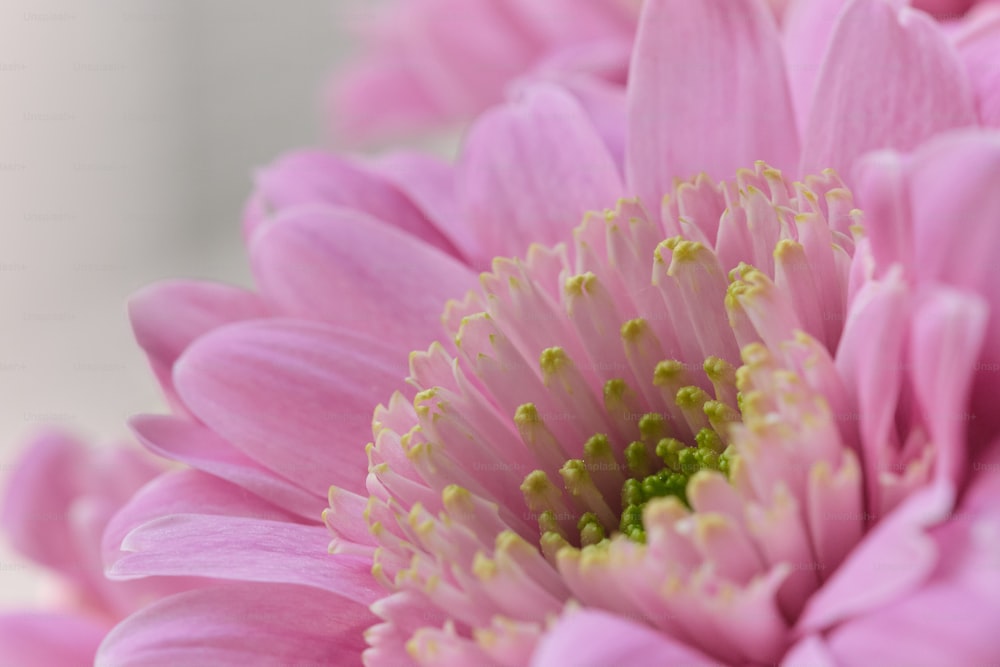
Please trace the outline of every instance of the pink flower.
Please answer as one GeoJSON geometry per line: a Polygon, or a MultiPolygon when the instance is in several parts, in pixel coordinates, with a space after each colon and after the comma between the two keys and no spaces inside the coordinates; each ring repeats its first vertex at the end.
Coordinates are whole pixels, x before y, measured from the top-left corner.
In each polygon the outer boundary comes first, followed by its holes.
{"type": "MultiPolygon", "coordinates": [[[[369,664],[481,664],[652,662],[775,662],[832,654],[854,664],[874,654],[864,634],[942,589],[970,608],[989,612],[994,594],[968,595],[969,568],[990,561],[990,483],[974,466],[991,466],[996,417],[983,407],[994,388],[975,368],[996,358],[993,299],[976,272],[993,241],[965,246],[952,225],[975,217],[996,181],[994,140],[950,136],[910,159],[880,153],[854,178],[846,170],[871,148],[909,148],[980,119],[968,73],[936,24],[873,0],[853,1],[835,25],[801,136],[779,35],[766,6],[753,0],[647,2],[631,71],[627,127],[550,84],[525,88],[518,103],[487,112],[471,131],[456,168],[412,155],[366,164],[301,153],[262,173],[244,224],[258,291],[177,282],[147,290],[132,305],[136,332],[177,413],[137,418],[133,427],[148,448],[200,470],[171,473],[144,489],[110,524],[105,541],[112,578],[204,576],[207,586],[161,600],[119,625],[104,642],[99,659],[111,664],[235,663],[264,657],[297,662],[357,662],[366,643],[369,664]],[[497,255],[525,258],[495,261],[479,289],[444,309],[447,341],[410,357],[412,390],[401,384],[408,352],[439,339],[441,306],[475,287],[476,272],[497,255]],[[371,405],[394,396],[376,411],[375,438],[365,462],[357,445],[368,440],[371,405]],[[977,187],[954,184],[973,164],[977,187]],[[954,254],[968,260],[953,272],[940,258],[954,254]],[[854,196],[833,173],[816,170],[842,166],[854,196]],[[317,514],[326,504],[333,549],[317,514]],[[580,218],[628,196],[611,213],[580,218]]],[[[972,628],[964,657],[990,656],[989,635],[972,628]]]]}
{"type": "Polygon", "coordinates": [[[363,25],[365,53],[331,81],[329,103],[337,137],[358,141],[412,132],[445,122],[468,119],[501,100],[508,83],[529,72],[565,75],[571,73],[591,75],[617,85],[623,84],[638,14],[639,0],[594,0],[582,3],[569,0],[532,1],[528,0],[410,0],[393,2],[376,11],[363,25]]]}
{"type": "MultiPolygon", "coordinates": [[[[509,89],[526,80],[555,80],[572,92],[601,125],[619,110],[641,3],[633,0],[599,0],[585,3],[512,0],[417,0],[390,3],[368,21],[362,35],[365,51],[354,64],[331,80],[329,102],[335,135],[343,140],[364,142],[470,118],[501,100],[509,89]]],[[[1000,106],[996,94],[996,48],[1000,19],[996,3],[989,0],[915,0],[912,5],[941,21],[946,40],[926,25],[926,15],[913,13],[906,3],[879,3],[833,0],[759,0],[769,6],[780,23],[799,130],[808,130],[810,109],[828,46],[836,33],[849,43],[836,46],[841,55],[829,60],[828,69],[843,70],[844,54],[854,51],[859,59],[884,57],[876,43],[859,50],[866,37],[885,30],[889,15],[897,14],[918,45],[927,40],[928,51],[955,50],[967,72],[983,123],[1000,125],[1000,106]]],[[[826,98],[844,98],[835,71],[824,73],[826,98]]],[[[861,107],[850,114],[861,122],[867,112],[861,107]]],[[[851,103],[872,94],[856,90],[851,103]]],[[[874,127],[872,134],[884,134],[886,127],[874,127]]],[[[917,65],[918,58],[909,58],[906,65],[917,65]]],[[[689,56],[675,62],[693,62],[689,56]]]]}
{"type": "Polygon", "coordinates": [[[100,543],[106,524],[119,508],[144,484],[162,472],[162,468],[130,446],[93,449],[67,434],[53,432],[40,435],[28,442],[25,455],[7,480],[1,524],[11,546],[36,564],[52,571],[61,583],[59,598],[51,611],[8,613],[0,615],[0,656],[5,664],[24,666],[91,665],[99,643],[115,623],[166,592],[179,590],[182,583],[151,580],[127,584],[110,582],[104,577],[100,543]]]}

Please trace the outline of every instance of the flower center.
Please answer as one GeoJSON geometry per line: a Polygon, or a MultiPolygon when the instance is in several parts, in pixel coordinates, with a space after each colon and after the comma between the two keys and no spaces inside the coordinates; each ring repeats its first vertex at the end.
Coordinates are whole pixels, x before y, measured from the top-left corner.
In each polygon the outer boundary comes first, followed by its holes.
{"type": "Polygon", "coordinates": [[[843,409],[843,392],[831,355],[842,333],[856,214],[849,194],[831,172],[793,184],[762,163],[726,184],[702,177],[678,185],[657,212],[623,200],[613,212],[588,216],[574,234],[572,249],[531,247],[525,260],[498,259],[482,279],[483,291],[449,304],[443,318],[455,347],[438,344],[411,356],[411,383],[419,390],[412,403],[399,394],[375,411],[366,516],[375,546],[373,574],[391,593],[373,608],[387,623],[371,630],[369,640],[378,655],[395,656],[404,646],[418,662],[432,662],[445,650],[459,662],[517,663],[569,601],[626,614],[728,663],[773,663],[779,659],[802,606],[860,538],[865,524],[835,517],[855,517],[864,510],[863,480],[853,447],[856,425],[835,418],[843,409]],[[719,632],[749,617],[755,618],[752,633],[719,632]]]}
{"type": "MultiPolygon", "coordinates": [[[[608,433],[593,434],[583,445],[583,457],[566,460],[558,470],[565,490],[586,511],[573,513],[561,500],[560,492],[544,470],[536,470],[526,476],[520,488],[532,513],[537,517],[542,551],[552,560],[561,548],[572,545],[583,547],[599,544],[616,531],[639,543],[646,542],[642,518],[643,508],[654,498],[674,497],[689,507],[686,491],[689,480],[699,471],[710,470],[728,474],[731,450],[728,446],[728,425],[740,419],[733,366],[717,357],[709,357],[701,368],[713,385],[715,397],[693,383],[684,362],[668,359],[657,364],[651,381],[672,409],[659,412],[630,412],[637,399],[634,391],[623,378],[606,380],[603,390],[605,412],[636,423],[638,437],[617,452],[608,433]]],[[[523,439],[538,446],[555,443],[534,403],[520,405],[513,419],[523,439]]],[[[570,362],[563,348],[555,347],[542,351],[540,365],[544,377],[553,377],[570,362]]],[[[638,317],[621,326],[622,339],[633,339],[647,334],[648,322],[638,317]]]]}

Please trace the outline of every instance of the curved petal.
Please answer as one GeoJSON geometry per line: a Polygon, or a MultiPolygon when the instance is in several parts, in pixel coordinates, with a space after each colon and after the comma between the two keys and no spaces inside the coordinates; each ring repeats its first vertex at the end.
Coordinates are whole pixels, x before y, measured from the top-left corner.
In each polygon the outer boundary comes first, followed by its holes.
{"type": "Polygon", "coordinates": [[[955,40],[955,44],[969,77],[974,92],[980,123],[992,127],[1000,127],[1000,9],[994,4],[986,11],[980,12],[968,21],[969,25],[955,40]]]}
{"type": "Polygon", "coordinates": [[[285,313],[306,319],[317,319],[377,338],[398,349],[397,358],[402,368],[410,351],[423,348],[444,335],[441,318],[446,302],[452,298],[460,298],[477,284],[477,276],[464,265],[424,242],[376,219],[355,211],[330,208],[300,209],[283,214],[254,237],[251,249],[254,272],[263,294],[285,313]]]}
{"type": "Polygon", "coordinates": [[[587,210],[605,210],[624,194],[614,161],[581,107],[571,96],[552,85],[540,84],[526,90],[519,101],[490,111],[482,116],[470,131],[459,163],[458,190],[462,215],[475,227],[478,241],[476,249],[477,268],[488,270],[488,261],[497,256],[522,256],[532,242],[548,245],[566,241],[587,210]]]}
{"type": "Polygon", "coordinates": [[[548,631],[538,647],[532,660],[532,667],[562,667],[570,663],[577,667],[605,667],[609,665],[683,665],[687,667],[717,667],[717,662],[662,633],[607,612],[584,610],[567,614],[548,631]]]}
{"type": "Polygon", "coordinates": [[[783,44],[792,97],[794,103],[798,127],[806,128],[818,80],[834,28],[848,0],[793,0],[785,11],[782,27],[783,44]]]}
{"type": "Polygon", "coordinates": [[[80,614],[38,613],[0,614],[0,664],[22,667],[89,667],[94,664],[94,657],[101,642],[110,628],[105,622],[80,614]]]}
{"type": "Polygon", "coordinates": [[[995,187],[1000,178],[1000,132],[980,130],[966,130],[947,134],[928,143],[913,154],[903,159],[884,153],[866,159],[858,173],[861,181],[858,204],[867,211],[865,225],[872,229],[872,245],[879,272],[885,272],[897,261],[906,267],[909,280],[919,285],[941,283],[977,294],[989,303],[990,316],[975,379],[971,412],[976,417],[970,425],[980,440],[985,441],[1000,430],[1000,414],[994,408],[994,398],[1000,391],[1000,293],[995,288],[996,258],[1000,250],[1000,188],[995,187]]]}
{"type": "Polygon", "coordinates": [[[72,548],[70,508],[83,489],[89,467],[87,447],[76,439],[59,431],[41,434],[28,442],[25,452],[6,482],[1,522],[8,541],[13,548],[36,562],[76,578],[81,576],[77,569],[79,554],[72,548]]]}
{"type": "Polygon", "coordinates": [[[361,491],[368,468],[363,446],[371,440],[371,423],[374,407],[398,389],[407,372],[397,349],[385,347],[371,337],[301,321],[268,320],[231,325],[205,336],[189,349],[175,366],[174,381],[187,407],[210,428],[258,462],[316,494],[324,496],[331,485],[361,491]]]}
{"type": "Polygon", "coordinates": [[[455,248],[411,200],[386,179],[361,164],[321,151],[297,151],[284,156],[271,165],[256,172],[255,191],[247,204],[244,222],[244,234],[249,242],[257,231],[283,212],[301,206],[325,205],[349,209],[368,214],[449,254],[456,255],[455,248]]]}
{"type": "Polygon", "coordinates": [[[672,188],[674,178],[689,179],[703,172],[716,179],[731,178],[736,171],[763,159],[776,168],[793,170],[798,156],[798,139],[778,32],[769,10],[758,0],[650,0],[645,3],[630,73],[628,147],[626,159],[628,184],[650,210],[658,212],[660,200],[672,188]]]}
{"type": "Polygon", "coordinates": [[[213,329],[228,323],[268,316],[268,308],[258,295],[240,288],[222,284],[197,281],[170,281],[147,286],[132,296],[129,303],[129,316],[136,340],[146,353],[153,371],[174,407],[180,408],[172,383],[171,375],[174,362],[195,339],[213,329]]]}
{"type": "Polygon", "coordinates": [[[109,563],[118,557],[124,537],[137,527],[164,516],[195,513],[293,522],[294,518],[264,500],[247,493],[239,487],[196,470],[185,469],[165,473],[142,488],[111,518],[105,529],[101,545],[105,563],[109,563]]]}
{"type": "Polygon", "coordinates": [[[326,507],[323,498],[304,489],[293,482],[283,478],[251,458],[204,426],[187,419],[164,415],[144,415],[130,419],[130,426],[137,437],[147,449],[163,457],[186,464],[243,488],[287,511],[315,521],[326,507]]]}
{"type": "Polygon", "coordinates": [[[113,629],[101,645],[95,664],[119,667],[172,667],[176,665],[199,664],[239,667],[254,664],[360,665],[360,656],[365,644],[362,633],[376,618],[362,606],[313,588],[288,585],[262,585],[242,583],[197,590],[165,599],[128,618],[113,629]]]}
{"type": "Polygon", "coordinates": [[[113,580],[157,576],[203,577],[228,580],[296,584],[325,590],[365,604],[370,604],[380,597],[381,590],[372,577],[370,558],[342,554],[332,555],[326,550],[331,538],[325,527],[300,525],[279,521],[218,515],[174,514],[147,522],[129,532],[122,542],[120,556],[107,567],[107,576],[113,580]]]}
{"type": "Polygon", "coordinates": [[[801,173],[816,173],[830,167],[845,174],[856,159],[868,151],[884,148],[911,150],[935,134],[951,129],[976,124],[976,115],[970,84],[956,54],[934,21],[922,13],[905,8],[898,10],[885,0],[853,0],[840,16],[824,61],[804,138],[801,173]]]}
{"type": "Polygon", "coordinates": [[[465,257],[471,256],[475,238],[472,227],[459,216],[456,188],[455,166],[450,162],[429,154],[406,151],[393,151],[374,159],[370,166],[407,196],[449,239],[465,257]]]}
{"type": "Polygon", "coordinates": [[[939,547],[927,533],[927,528],[943,521],[954,507],[954,490],[946,484],[936,484],[916,492],[887,517],[883,518],[853,551],[823,587],[811,598],[797,624],[800,633],[807,634],[829,628],[839,622],[884,606],[911,592],[928,578],[936,566],[940,553],[939,547]]]}

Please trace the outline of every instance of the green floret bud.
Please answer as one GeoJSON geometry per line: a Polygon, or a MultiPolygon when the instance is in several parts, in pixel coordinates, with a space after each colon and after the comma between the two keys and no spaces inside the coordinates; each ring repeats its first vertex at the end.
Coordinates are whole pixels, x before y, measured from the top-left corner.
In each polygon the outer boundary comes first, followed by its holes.
{"type": "Polygon", "coordinates": [[[619,529],[625,535],[631,536],[632,532],[637,528],[643,532],[642,515],[642,507],[638,505],[629,505],[622,512],[619,529]]]}
{"type": "Polygon", "coordinates": [[[689,447],[682,442],[673,438],[666,438],[659,441],[656,447],[656,454],[664,463],[666,467],[676,471],[679,467],[678,454],[689,447]]]}
{"type": "Polygon", "coordinates": [[[605,530],[595,514],[588,512],[582,515],[577,524],[581,540],[581,546],[586,546],[598,544],[605,539],[605,530]]]}
{"type": "Polygon", "coordinates": [[[654,442],[663,437],[666,431],[666,424],[663,415],[656,413],[647,413],[639,420],[639,430],[643,440],[647,441],[654,442]]]}
{"type": "Polygon", "coordinates": [[[636,441],[626,447],[625,454],[626,462],[630,470],[635,476],[640,477],[647,475],[649,473],[650,463],[647,450],[644,443],[636,441]]]}
{"type": "Polygon", "coordinates": [[[622,489],[622,506],[626,507],[630,505],[642,505],[647,499],[643,489],[642,482],[634,478],[630,478],[624,482],[622,489]]]}
{"type": "Polygon", "coordinates": [[[720,437],[714,430],[706,428],[702,428],[696,436],[697,447],[711,450],[715,452],[723,452],[724,446],[720,437]]]}

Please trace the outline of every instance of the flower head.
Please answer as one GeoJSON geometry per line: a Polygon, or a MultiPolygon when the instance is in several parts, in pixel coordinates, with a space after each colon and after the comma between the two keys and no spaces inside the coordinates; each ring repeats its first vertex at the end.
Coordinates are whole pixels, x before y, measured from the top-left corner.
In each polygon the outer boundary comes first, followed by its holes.
{"type": "MultiPolygon", "coordinates": [[[[757,0],[657,0],[646,3],[629,77],[627,114],[588,104],[551,83],[523,88],[516,102],[487,112],[472,129],[456,167],[409,155],[372,165],[303,153],[262,174],[245,226],[258,291],[179,283],[145,292],[134,304],[134,325],[178,414],[133,422],[146,446],[205,471],[192,482],[170,475],[135,498],[108,534],[125,536],[109,567],[117,578],[194,575],[238,583],[208,586],[158,603],[121,624],[105,642],[101,655],[115,662],[245,659],[250,655],[345,662],[365,653],[371,664],[518,664],[617,663],[637,656],[650,664],[830,660],[861,664],[878,658],[865,634],[927,609],[940,589],[990,616],[997,596],[969,593],[970,569],[990,560],[993,484],[969,477],[970,461],[993,465],[996,417],[983,411],[994,385],[975,368],[996,358],[995,307],[982,279],[983,259],[997,243],[972,246],[948,224],[993,212],[995,139],[952,134],[909,158],[885,152],[856,172],[854,163],[873,148],[910,149],[953,129],[988,121],[973,77],[935,22],[878,0],[853,0],[823,30],[824,62],[804,89],[768,8],[757,0]],[[475,270],[489,265],[479,287],[443,311],[447,344],[437,344],[441,307],[474,286],[475,270]],[[377,411],[367,464],[361,454],[373,405],[392,395],[377,411]],[[969,183],[945,177],[967,163],[978,168],[969,183]],[[967,259],[957,268],[944,261],[946,248],[967,259]],[[245,605],[265,605],[263,616],[241,617],[245,605]],[[401,386],[407,354],[410,358],[411,387],[401,386]],[[980,417],[970,429],[960,414],[980,417]]],[[[974,632],[965,657],[992,656],[988,633],[974,632]]]]}

